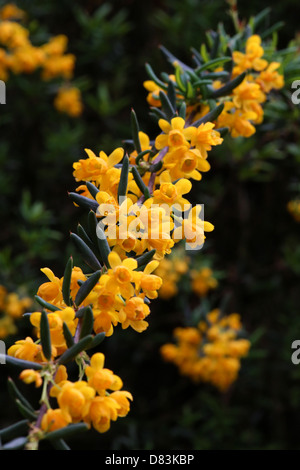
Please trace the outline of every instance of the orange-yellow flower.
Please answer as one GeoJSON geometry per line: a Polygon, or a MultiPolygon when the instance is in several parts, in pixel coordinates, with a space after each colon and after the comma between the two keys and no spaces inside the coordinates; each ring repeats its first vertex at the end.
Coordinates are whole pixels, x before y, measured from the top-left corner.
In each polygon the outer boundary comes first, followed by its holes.
{"type": "Polygon", "coordinates": [[[165,147],[176,147],[184,145],[184,146],[189,147],[190,145],[187,139],[189,128],[185,128],[185,120],[180,117],[176,117],[171,119],[171,123],[161,118],[158,122],[159,126],[164,133],[156,137],[155,142],[155,147],[159,150],[165,147]]]}
{"type": "Polygon", "coordinates": [[[31,369],[25,369],[20,373],[19,377],[23,382],[27,384],[34,383],[37,388],[41,386],[43,382],[41,377],[39,373],[35,370],[31,369]]]}
{"type": "Polygon", "coordinates": [[[100,396],[104,396],[106,391],[106,390],[110,390],[117,391],[121,389],[123,384],[121,379],[110,370],[105,368],[104,367],[105,356],[101,353],[95,353],[91,358],[90,366],[85,367],[85,373],[88,379],[89,386],[96,390],[100,396]]]}
{"type": "Polygon", "coordinates": [[[63,411],[62,410],[58,408],[59,409],[48,409],[44,415],[41,422],[41,429],[46,432],[50,432],[55,431],[64,427],[68,425],[70,422],[64,415],[63,411]]]}

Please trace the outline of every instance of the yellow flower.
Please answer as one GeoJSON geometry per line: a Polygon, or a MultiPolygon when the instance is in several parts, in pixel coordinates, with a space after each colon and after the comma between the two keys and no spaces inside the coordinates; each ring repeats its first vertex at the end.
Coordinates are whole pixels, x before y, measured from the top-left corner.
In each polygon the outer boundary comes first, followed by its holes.
{"type": "Polygon", "coordinates": [[[129,400],[133,400],[132,394],[130,392],[126,391],[116,391],[110,394],[110,398],[114,399],[118,404],[120,407],[117,411],[119,417],[123,417],[127,416],[127,415],[130,410],[130,404],[129,400]]]}
{"type": "Polygon", "coordinates": [[[33,342],[32,338],[27,337],[23,340],[19,340],[13,345],[8,349],[8,355],[15,357],[19,359],[26,360],[33,362],[42,362],[44,359],[42,353],[42,346],[33,342]]]}
{"type": "Polygon", "coordinates": [[[117,253],[112,251],[108,256],[110,268],[104,278],[106,282],[105,286],[107,290],[113,292],[120,293],[125,300],[133,296],[134,290],[132,283],[134,276],[133,272],[137,267],[137,261],[132,258],[127,258],[122,261],[120,257],[117,253]]]}
{"type": "Polygon", "coordinates": [[[109,369],[104,368],[104,362],[105,358],[103,353],[95,353],[91,358],[90,366],[85,367],[85,373],[88,379],[89,386],[96,390],[100,396],[104,396],[106,391],[106,390],[110,390],[117,391],[121,389],[123,385],[122,380],[109,369]]]}
{"type": "Polygon", "coordinates": [[[0,16],[1,20],[11,20],[9,19],[19,20],[23,19],[25,16],[25,12],[17,7],[14,3],[8,3],[2,7],[0,11],[0,16]]]}
{"type": "Polygon", "coordinates": [[[23,382],[27,384],[34,383],[37,388],[41,386],[43,382],[41,377],[39,373],[36,371],[32,369],[25,369],[20,373],[19,377],[23,382]]]}
{"type": "Polygon", "coordinates": [[[264,70],[267,66],[268,62],[261,57],[264,55],[264,50],[261,44],[261,38],[257,35],[253,35],[248,38],[246,42],[245,53],[237,51],[233,51],[233,60],[236,65],[233,69],[233,75],[235,76],[249,69],[252,69],[256,71],[260,71],[264,70]]]}
{"type": "Polygon", "coordinates": [[[41,423],[41,429],[46,432],[50,432],[55,431],[64,427],[68,425],[70,421],[66,419],[61,409],[53,409],[49,408],[46,412],[43,417],[41,423]]]}
{"type": "Polygon", "coordinates": [[[124,155],[124,150],[121,148],[116,148],[108,157],[104,151],[100,151],[98,158],[91,149],[84,149],[89,157],[86,159],[82,159],[77,162],[76,161],[73,165],[74,170],[73,174],[76,181],[95,181],[100,183],[102,177],[106,176],[107,172],[113,168],[117,164],[121,161],[124,155]]]}
{"type": "Polygon", "coordinates": [[[59,387],[52,387],[50,394],[53,398],[54,395],[57,399],[58,404],[63,416],[67,422],[80,422],[88,413],[90,404],[95,395],[95,390],[84,381],[78,381],[74,383],[72,382],[66,381],[61,383],[59,387]]]}
{"type": "MultiPolygon", "coordinates": [[[[75,317],[75,313],[74,309],[70,307],[66,307],[66,308],[62,310],[58,310],[47,314],[50,329],[51,341],[52,345],[57,349],[57,353],[60,354],[67,348],[65,338],[63,332],[63,323],[66,323],[72,335],[74,335],[78,321],[75,317]]],[[[39,338],[40,332],[40,328],[41,312],[33,312],[30,316],[30,320],[31,324],[37,328],[37,335],[39,338]]]]}
{"type": "Polygon", "coordinates": [[[216,288],[218,284],[217,280],[213,277],[213,273],[211,269],[207,267],[206,267],[204,268],[203,268],[199,271],[194,271],[196,270],[191,271],[192,283],[192,288],[193,292],[194,292],[201,297],[206,295],[210,289],[214,289],[216,288]]]}
{"type": "Polygon", "coordinates": [[[172,181],[177,180],[180,178],[189,178],[194,179],[198,181],[202,178],[201,172],[206,172],[210,170],[210,165],[206,159],[202,157],[201,152],[197,149],[190,149],[185,146],[179,146],[181,147],[174,148],[164,156],[163,167],[169,171],[172,181]]]}
{"type": "Polygon", "coordinates": [[[168,171],[163,171],[160,176],[160,188],[153,192],[152,204],[162,204],[166,203],[170,206],[176,204],[182,207],[181,208],[187,210],[190,206],[190,202],[186,199],[181,196],[191,191],[192,185],[189,180],[183,178],[178,181],[174,184],[172,184],[171,176],[168,171]]]}
{"type": "Polygon", "coordinates": [[[274,88],[275,89],[279,89],[283,87],[284,85],[284,79],[283,75],[279,74],[276,69],[280,67],[280,63],[276,62],[271,62],[268,66],[264,71],[260,72],[259,76],[255,79],[263,91],[263,92],[268,93],[274,88]]]}
{"type": "Polygon", "coordinates": [[[109,396],[97,396],[92,400],[89,411],[89,415],[87,417],[85,421],[92,422],[93,426],[99,433],[103,433],[109,430],[110,428],[111,421],[116,421],[118,417],[118,410],[121,409],[121,405],[115,400],[109,396]]]}
{"type": "Polygon", "coordinates": [[[66,55],[59,56],[55,55],[46,57],[42,65],[42,78],[46,81],[51,80],[57,77],[61,77],[68,80],[72,78],[74,70],[75,63],[76,57],[72,54],[64,54],[66,55]]]}
{"type": "Polygon", "coordinates": [[[159,126],[164,133],[156,137],[155,142],[155,147],[159,150],[165,147],[176,147],[184,145],[184,146],[189,147],[190,145],[188,141],[186,136],[189,132],[189,128],[184,128],[185,124],[185,120],[180,117],[176,117],[171,119],[171,123],[161,118],[158,122],[159,126]]]}
{"type": "Polygon", "coordinates": [[[220,133],[218,131],[214,130],[215,124],[209,122],[203,123],[198,127],[191,126],[186,130],[186,134],[187,138],[191,141],[191,145],[195,147],[199,151],[202,158],[207,158],[207,151],[211,150],[212,146],[220,145],[223,141],[223,138],[220,137],[220,133]]]}
{"type": "Polygon", "coordinates": [[[125,305],[120,311],[120,316],[122,323],[122,328],[125,329],[130,325],[135,331],[140,332],[144,331],[148,326],[148,322],[143,320],[150,314],[150,310],[148,306],[141,297],[132,297],[126,301],[125,305]]]}
{"type": "Polygon", "coordinates": [[[79,89],[75,87],[63,87],[58,90],[58,93],[54,101],[54,105],[59,112],[65,113],[73,117],[77,117],[82,114],[83,107],[81,97],[81,93],[79,89]]]}

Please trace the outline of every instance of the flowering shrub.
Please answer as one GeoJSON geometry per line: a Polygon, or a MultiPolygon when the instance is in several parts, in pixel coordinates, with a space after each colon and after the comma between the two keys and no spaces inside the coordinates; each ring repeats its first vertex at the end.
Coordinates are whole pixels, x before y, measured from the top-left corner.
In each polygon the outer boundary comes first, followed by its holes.
{"type": "MultiPolygon", "coordinates": [[[[10,386],[16,397],[16,403],[25,420],[13,426],[17,436],[27,431],[25,437],[18,437],[6,445],[10,448],[38,449],[41,441],[48,440],[58,449],[68,449],[65,439],[80,432],[93,428],[100,433],[109,431],[111,422],[128,415],[133,397],[130,391],[123,390],[123,380],[104,365],[106,358],[100,351],[89,353],[114,334],[115,330],[131,328],[137,333],[145,332],[151,320],[151,304],[159,295],[168,299],[177,292],[176,284],[180,277],[188,273],[190,258],[169,258],[182,240],[191,252],[201,248],[215,227],[211,222],[204,220],[203,205],[190,203],[190,194],[210,169],[209,152],[221,145],[227,132],[231,138],[252,136],[263,120],[264,106],[271,92],[283,87],[284,80],[279,61],[273,60],[277,53],[271,42],[264,47],[261,37],[249,25],[232,38],[221,32],[210,33],[210,51],[204,46],[193,54],[194,67],[184,64],[163,47],[161,49],[173,67],[173,74],[162,73],[160,78],[147,63],[149,78],[145,83],[151,115],[157,122],[157,133],[151,137],[142,131],[135,110],[131,112],[131,138],[108,154],[85,148],[86,156],[73,163],[73,175],[78,187],[68,195],[74,204],[87,212],[87,226],[80,225],[69,235],[85,264],[85,271],[74,264],[72,255],[68,260],[62,278],[46,267],[41,270],[47,279],[38,289],[35,299],[40,308],[28,316],[33,329],[33,335],[17,341],[7,350],[6,362],[22,369],[20,380],[41,389],[40,409],[35,410],[21,394],[10,378],[10,386]],[[77,365],[78,380],[69,379],[68,368],[77,365]]],[[[219,308],[210,312],[197,325],[178,327],[174,333],[178,345],[164,344],[161,349],[163,357],[177,365],[181,373],[197,381],[209,382],[224,392],[237,379],[241,358],[248,355],[250,340],[238,337],[243,325],[237,313],[223,317],[219,308]]],[[[26,42],[24,30],[13,23],[13,42],[5,42],[13,51],[13,60],[4,64],[17,62],[12,70],[22,70],[20,65],[28,53],[34,67],[42,67],[42,78],[47,80],[58,74],[70,79],[71,60],[65,58],[60,39],[36,49],[26,42]]],[[[209,267],[190,271],[192,291],[200,297],[217,288],[218,282],[209,267]]],[[[80,114],[78,95],[69,89],[57,96],[55,103],[58,109],[76,116],[80,114]]],[[[3,429],[0,434],[4,439],[12,430],[3,429]]]]}

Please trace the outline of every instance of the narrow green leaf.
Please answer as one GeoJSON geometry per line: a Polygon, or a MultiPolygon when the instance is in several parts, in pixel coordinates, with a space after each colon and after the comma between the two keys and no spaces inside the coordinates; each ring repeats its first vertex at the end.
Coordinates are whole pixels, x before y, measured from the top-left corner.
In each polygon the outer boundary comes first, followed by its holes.
{"type": "Polygon", "coordinates": [[[152,80],[161,88],[167,90],[167,85],[158,78],[154,72],[151,66],[147,63],[145,66],[146,70],[147,73],[152,80]]]}
{"type": "Polygon", "coordinates": [[[255,30],[261,23],[270,13],[271,11],[271,7],[267,7],[264,9],[253,18],[253,29],[255,30]]]}
{"type": "Polygon", "coordinates": [[[31,411],[31,409],[27,408],[21,401],[17,399],[15,402],[17,406],[19,411],[26,419],[33,420],[35,421],[37,418],[37,414],[31,411]]]}
{"type": "Polygon", "coordinates": [[[137,258],[136,257],[137,264],[138,262],[138,267],[141,267],[149,263],[153,258],[157,250],[153,249],[148,252],[144,254],[137,258]]]}
{"type": "Polygon", "coordinates": [[[176,110],[173,107],[167,95],[164,91],[160,91],[159,93],[160,101],[161,99],[162,108],[167,117],[168,120],[172,119],[175,115],[176,114],[176,110]]]}
{"type": "Polygon", "coordinates": [[[96,232],[97,234],[98,248],[99,248],[101,259],[107,268],[111,267],[109,265],[108,256],[111,251],[105,234],[103,230],[100,226],[98,223],[96,232]]]}
{"type": "Polygon", "coordinates": [[[159,48],[163,53],[172,65],[177,64],[184,70],[193,70],[189,66],[181,61],[164,46],[161,45],[159,48]]]}
{"type": "Polygon", "coordinates": [[[173,109],[176,110],[176,94],[175,85],[173,81],[171,79],[168,84],[167,95],[170,103],[173,109]]]}
{"type": "Polygon", "coordinates": [[[46,309],[51,311],[54,312],[60,310],[59,308],[47,302],[39,296],[35,295],[35,299],[40,305],[46,309]]]}
{"type": "Polygon", "coordinates": [[[212,91],[211,96],[213,99],[217,98],[230,94],[237,86],[241,84],[244,79],[246,75],[246,72],[243,72],[232,80],[224,85],[224,86],[218,89],[212,91]]]}
{"type": "Polygon", "coordinates": [[[101,275],[101,271],[99,270],[94,273],[82,284],[77,293],[75,298],[75,302],[76,306],[79,306],[86,298],[98,282],[101,275]]]}
{"type": "Polygon", "coordinates": [[[136,166],[137,165],[138,165],[141,159],[146,155],[153,155],[154,153],[154,152],[148,149],[146,150],[145,150],[139,153],[135,159],[136,166]]]}
{"type": "Polygon", "coordinates": [[[135,181],[140,190],[147,200],[150,196],[150,193],[148,188],[145,184],[143,180],[136,167],[132,167],[132,173],[135,181]]]}
{"type": "Polygon", "coordinates": [[[53,446],[56,450],[71,450],[70,448],[63,439],[52,439],[51,442],[53,446]]]}
{"type": "Polygon", "coordinates": [[[183,117],[181,118],[186,119],[186,105],[185,101],[183,101],[180,106],[178,112],[179,117],[183,117]]]}
{"type": "Polygon", "coordinates": [[[72,256],[71,256],[68,261],[65,268],[64,273],[62,288],[62,293],[64,301],[68,307],[69,306],[72,305],[72,301],[70,295],[70,288],[71,280],[73,265],[73,260],[72,256]]]}
{"type": "Polygon", "coordinates": [[[41,314],[40,325],[40,336],[43,353],[48,362],[51,358],[52,351],[51,346],[51,340],[49,323],[47,313],[43,310],[41,314]]]}
{"type": "MultiPolygon", "coordinates": [[[[13,380],[9,376],[8,381],[8,388],[9,392],[13,399],[19,399],[24,405],[25,406],[32,411],[34,411],[33,407],[32,406],[19,390],[13,380]]],[[[0,434],[1,436],[1,431],[0,434]]]]}
{"type": "Polygon", "coordinates": [[[224,104],[222,103],[208,113],[200,119],[192,123],[193,126],[197,127],[202,124],[207,122],[211,122],[217,119],[217,118],[223,110],[224,108],[224,104]]]}
{"type": "Polygon", "coordinates": [[[101,265],[94,253],[80,237],[74,233],[71,233],[70,236],[72,240],[80,252],[85,262],[90,268],[94,270],[98,270],[101,269],[101,265]]]}
{"type": "Polygon", "coordinates": [[[65,364],[71,361],[72,360],[89,346],[93,339],[93,335],[88,335],[90,336],[86,336],[80,340],[76,343],[70,348],[62,354],[58,361],[59,364],[65,364]]]}
{"type": "Polygon", "coordinates": [[[53,441],[53,440],[69,438],[81,432],[86,431],[89,429],[88,425],[84,423],[76,423],[74,424],[70,424],[67,426],[58,430],[45,434],[44,439],[47,440],[53,441]]]}
{"type": "Polygon", "coordinates": [[[72,347],[74,345],[74,341],[73,336],[68,327],[66,323],[64,321],[63,323],[63,334],[68,348],[72,347]]]}
{"type": "Polygon", "coordinates": [[[221,57],[210,60],[204,64],[199,67],[196,71],[198,75],[204,71],[208,69],[214,69],[232,60],[232,57],[228,56],[224,56],[222,57],[221,57]]]}
{"type": "Polygon", "coordinates": [[[135,111],[132,108],[131,113],[131,131],[133,139],[135,150],[138,152],[136,153],[140,153],[142,150],[139,137],[139,125],[135,111]]]}
{"type": "Polygon", "coordinates": [[[94,336],[93,340],[89,346],[85,349],[91,349],[96,347],[102,343],[106,336],[107,335],[103,332],[101,332],[94,336]]]}
{"type": "Polygon", "coordinates": [[[122,166],[119,184],[118,189],[118,200],[119,202],[121,197],[122,198],[126,196],[127,192],[128,181],[129,167],[129,159],[127,155],[125,155],[122,162],[122,166]]]}
{"type": "Polygon", "coordinates": [[[94,200],[79,194],[72,192],[71,193],[70,191],[69,196],[73,202],[82,208],[86,210],[92,210],[95,212],[96,212],[98,207],[98,203],[94,200]]]}
{"type": "Polygon", "coordinates": [[[96,196],[99,191],[99,189],[92,183],[88,181],[86,182],[85,183],[89,191],[92,196],[92,197],[96,198],[96,196]]]}
{"type": "Polygon", "coordinates": [[[262,39],[264,39],[271,35],[275,32],[276,32],[280,29],[285,25],[284,21],[279,21],[266,30],[261,33],[260,35],[262,39]]]}
{"type": "Polygon", "coordinates": [[[26,437],[19,437],[7,443],[1,447],[1,450],[19,450],[23,448],[25,448],[24,447],[28,441],[28,438],[26,437]]]}
{"type": "Polygon", "coordinates": [[[215,35],[213,41],[213,45],[211,50],[210,55],[211,60],[215,59],[217,55],[220,43],[220,37],[219,33],[215,33],[215,35]]]}
{"type": "Polygon", "coordinates": [[[18,436],[23,433],[26,433],[29,429],[29,419],[25,419],[18,422],[0,430],[0,438],[4,440],[9,439],[11,439],[18,436]]]}
{"type": "Polygon", "coordinates": [[[39,363],[37,363],[30,361],[19,359],[16,358],[12,356],[6,355],[5,357],[6,363],[13,366],[18,367],[22,369],[31,369],[38,370],[42,369],[42,365],[39,363]]]}
{"type": "Polygon", "coordinates": [[[93,330],[94,321],[94,317],[93,312],[91,307],[88,307],[85,312],[83,318],[80,334],[80,339],[91,334],[93,330]]]}
{"type": "MultiPolygon", "coordinates": [[[[81,224],[78,224],[77,229],[77,233],[79,237],[83,240],[92,251],[94,251],[95,247],[92,241],[81,224]]],[[[92,213],[94,214],[95,213],[91,211],[91,213],[92,213]]]]}

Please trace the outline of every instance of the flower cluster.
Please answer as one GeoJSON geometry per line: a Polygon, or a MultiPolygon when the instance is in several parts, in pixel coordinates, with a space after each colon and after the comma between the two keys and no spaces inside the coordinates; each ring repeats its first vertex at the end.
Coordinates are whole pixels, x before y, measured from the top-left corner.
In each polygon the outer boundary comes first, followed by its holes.
{"type": "Polygon", "coordinates": [[[246,74],[244,79],[240,85],[234,89],[230,97],[224,103],[224,110],[218,118],[217,123],[219,127],[225,126],[229,128],[232,137],[239,137],[237,136],[249,137],[255,133],[255,125],[262,123],[264,114],[262,104],[266,102],[268,94],[274,89],[278,90],[284,86],[284,76],[277,71],[280,67],[280,62],[270,62],[263,58],[264,54],[260,36],[256,34],[249,37],[246,41],[245,52],[233,51],[233,58],[234,66],[231,76],[236,77],[240,74],[246,74]]]}
{"type": "Polygon", "coordinates": [[[219,309],[215,309],[207,314],[206,319],[198,324],[197,327],[179,327],[174,330],[174,337],[178,344],[164,344],[161,348],[161,354],[165,360],[174,364],[177,366],[181,374],[188,377],[197,383],[199,382],[210,383],[224,393],[228,389],[236,379],[241,365],[240,358],[247,356],[250,346],[250,341],[237,337],[242,327],[239,314],[231,314],[227,316],[222,316],[219,309]]]}
{"type": "Polygon", "coordinates": [[[71,423],[76,423],[83,421],[101,433],[106,432],[110,427],[111,421],[115,421],[119,417],[125,417],[128,413],[130,409],[130,402],[133,398],[130,392],[121,390],[123,384],[121,379],[110,370],[104,367],[105,356],[101,353],[96,353],[91,357],[90,364],[86,366],[84,371],[87,379],[74,382],[69,381],[65,366],[59,366],[55,380],[55,384],[50,391],[50,397],[56,397],[58,408],[49,408],[42,418],[41,429],[47,432],[51,432],[66,426],[71,423]]]}
{"type": "Polygon", "coordinates": [[[19,22],[26,18],[26,14],[13,4],[6,4],[0,11],[0,80],[8,81],[10,74],[31,74],[38,70],[40,71],[41,79],[47,82],[56,79],[63,80],[65,83],[59,90],[54,102],[55,107],[60,111],[76,117],[80,115],[82,111],[82,106],[80,89],[66,85],[73,77],[76,58],[73,54],[66,53],[68,38],[62,34],[51,38],[47,43],[37,46],[32,43],[29,36],[29,30],[19,22]]]}
{"type": "Polygon", "coordinates": [[[26,296],[22,296],[15,292],[8,292],[4,286],[0,285],[0,339],[2,339],[17,332],[16,320],[20,319],[27,309],[32,308],[32,299],[26,296]]]}

